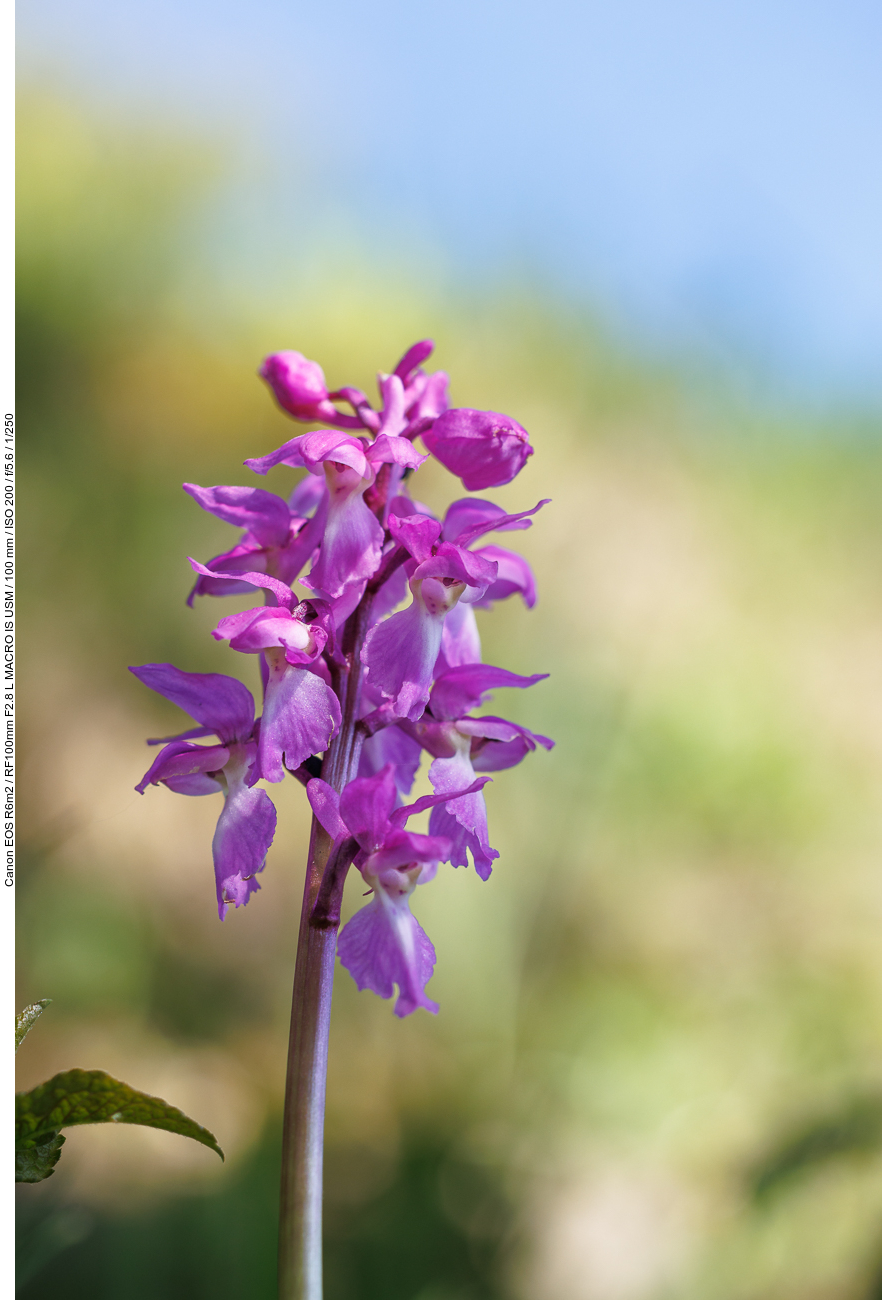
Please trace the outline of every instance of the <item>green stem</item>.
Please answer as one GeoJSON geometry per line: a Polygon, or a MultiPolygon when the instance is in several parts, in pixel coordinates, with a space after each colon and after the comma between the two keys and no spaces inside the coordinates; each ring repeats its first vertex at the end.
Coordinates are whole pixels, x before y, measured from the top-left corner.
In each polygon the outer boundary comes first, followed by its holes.
{"type": "MultiPolygon", "coordinates": [[[[278,1272],[278,1300],[322,1300],[322,1177],[324,1113],[332,989],[340,902],[345,874],[356,846],[351,840],[339,847],[332,862],[332,840],[313,817],[295,966],[283,1123],[278,1272]]],[[[339,791],[356,775],[363,734],[357,725],[362,667],[359,656],[368,624],[373,594],[369,592],[346,624],[342,645],[346,666],[338,671],[335,687],[341,701],[342,723],[323,764],[323,779],[339,791]]]]}

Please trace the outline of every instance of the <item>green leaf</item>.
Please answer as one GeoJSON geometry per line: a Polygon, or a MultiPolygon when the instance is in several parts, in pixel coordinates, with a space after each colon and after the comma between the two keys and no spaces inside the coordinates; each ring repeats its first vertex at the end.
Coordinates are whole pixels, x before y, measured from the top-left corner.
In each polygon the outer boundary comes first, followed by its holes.
{"type": "MultiPolygon", "coordinates": [[[[213,1150],[223,1159],[223,1153],[212,1133],[163,1100],[138,1091],[99,1070],[89,1071],[74,1069],[60,1073],[30,1091],[16,1094],[16,1151],[33,1151],[51,1144],[60,1129],[81,1124],[113,1122],[143,1125],[172,1132],[192,1138],[213,1150]]],[[[50,1169],[42,1177],[48,1176],[50,1169]]]]}
{"type": "Polygon", "coordinates": [[[61,1147],[66,1139],[59,1133],[53,1133],[47,1140],[36,1146],[20,1147],[16,1145],[15,1162],[15,1182],[35,1183],[51,1176],[60,1157],[61,1147]]]}
{"type": "Polygon", "coordinates": [[[16,1015],[15,1032],[15,1051],[17,1051],[32,1026],[42,1013],[50,1004],[52,1000],[47,998],[25,1008],[22,1012],[16,1015]]]}

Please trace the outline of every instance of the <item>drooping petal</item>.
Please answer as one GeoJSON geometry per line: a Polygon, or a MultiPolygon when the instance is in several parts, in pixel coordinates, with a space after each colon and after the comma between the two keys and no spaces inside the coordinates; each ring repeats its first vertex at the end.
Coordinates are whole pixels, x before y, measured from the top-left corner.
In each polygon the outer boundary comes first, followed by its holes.
{"type": "Polygon", "coordinates": [[[526,430],[514,420],[500,413],[464,408],[446,410],[422,435],[428,449],[448,470],[460,477],[468,492],[506,485],[517,475],[533,452],[526,430]]]}
{"type": "Polygon", "coordinates": [[[549,738],[515,724],[505,723],[500,719],[480,718],[476,719],[459,719],[457,729],[474,737],[471,748],[471,759],[474,770],[484,772],[505,770],[518,764],[539,745],[550,751],[556,743],[549,738]]]}
{"type": "Polygon", "coordinates": [[[226,579],[238,583],[247,582],[251,585],[271,592],[279,605],[291,609],[299,602],[289,585],[267,574],[256,571],[246,571],[234,574],[227,574],[210,570],[193,559],[188,557],[188,561],[195,572],[219,581],[226,579]]]}
{"type": "Polygon", "coordinates": [[[486,777],[475,778],[472,772],[472,780],[465,787],[457,787],[421,797],[412,804],[394,809],[390,816],[390,824],[395,827],[401,827],[411,817],[449,800],[469,796],[483,789],[490,779],[486,777]]]}
{"type": "Polygon", "coordinates": [[[227,784],[225,802],[216,827],[212,847],[215,870],[219,916],[223,920],[230,902],[238,907],[246,904],[251,894],[260,887],[255,876],[263,870],[267,853],[273,840],[276,824],[276,811],[266,792],[256,787],[249,788],[245,781],[245,764],[234,760],[226,770],[227,784]]]}
{"type": "Polygon", "coordinates": [[[268,565],[269,550],[259,546],[257,541],[246,536],[242,541],[228,551],[209,560],[204,572],[199,575],[187,598],[187,605],[192,607],[196,596],[227,596],[247,594],[252,584],[243,581],[235,582],[228,576],[216,578],[216,571],[227,575],[249,571],[265,572],[268,565]]]}
{"type": "Polygon", "coordinates": [[[474,663],[451,667],[437,677],[430,698],[430,708],[434,718],[450,720],[460,718],[480,705],[486,694],[493,689],[503,687],[527,688],[547,678],[549,674],[535,674],[529,677],[516,674],[502,668],[480,663],[474,663]]]}
{"type": "Polygon", "coordinates": [[[394,1008],[396,1015],[403,1018],[421,1006],[435,1014],[439,1006],[425,995],[425,986],[432,975],[436,959],[433,945],[410,911],[406,897],[397,903],[389,899],[384,891],[378,890],[371,901],[351,918],[338,935],[337,952],[342,965],[349,971],[360,990],[368,989],[384,998],[391,998],[397,983],[400,992],[394,1008]]]}
{"type": "Polygon", "coordinates": [[[270,651],[269,671],[259,739],[260,769],[263,776],[273,783],[284,779],[285,769],[294,770],[312,755],[324,752],[339,728],[341,717],[339,701],[334,693],[321,677],[305,668],[291,666],[284,659],[270,651]]]}
{"type": "Polygon", "coordinates": [[[249,690],[238,680],[222,674],[187,673],[168,663],[136,666],[129,669],[141,682],[179,706],[199,723],[209,728],[222,740],[245,739],[250,735],[254,720],[254,702],[249,690]]]}
{"type": "MultiPolygon", "coordinates": [[[[225,767],[230,757],[230,749],[225,745],[201,746],[185,741],[173,741],[160,752],[135,789],[143,795],[148,785],[161,783],[201,774],[217,772],[225,767]]],[[[199,781],[200,793],[206,792],[203,783],[199,781]]],[[[222,787],[215,781],[215,787],[218,791],[222,787]]],[[[179,786],[179,791],[190,793],[179,786]]]]}
{"type": "Polygon", "coordinates": [[[477,607],[490,609],[495,601],[505,599],[515,594],[520,594],[527,608],[532,609],[536,603],[536,591],[534,575],[528,562],[521,556],[504,548],[490,545],[478,549],[474,553],[489,561],[497,563],[497,578],[486,590],[483,596],[474,602],[477,607]]]}
{"type": "Polygon", "coordinates": [[[263,489],[240,486],[217,486],[205,488],[189,483],[184,483],[183,488],[203,508],[224,521],[247,530],[263,546],[281,546],[287,541],[290,529],[291,515],[289,508],[281,498],[263,489]]]}
{"type": "Polygon", "coordinates": [[[467,849],[471,853],[476,872],[484,881],[490,876],[493,861],[500,855],[489,844],[484,796],[480,790],[456,797],[455,792],[471,785],[474,780],[474,771],[469,758],[470,738],[462,737],[460,746],[453,758],[437,758],[430,766],[429,777],[436,793],[451,795],[450,801],[432,808],[429,826],[430,834],[448,837],[453,845],[450,861],[455,866],[468,866],[467,849]]]}
{"type": "Polygon", "coordinates": [[[286,441],[278,448],[262,457],[246,459],[243,463],[246,467],[259,474],[265,475],[269,469],[281,464],[296,468],[306,468],[306,464],[301,451],[301,442],[303,435],[298,435],[286,441]]]}

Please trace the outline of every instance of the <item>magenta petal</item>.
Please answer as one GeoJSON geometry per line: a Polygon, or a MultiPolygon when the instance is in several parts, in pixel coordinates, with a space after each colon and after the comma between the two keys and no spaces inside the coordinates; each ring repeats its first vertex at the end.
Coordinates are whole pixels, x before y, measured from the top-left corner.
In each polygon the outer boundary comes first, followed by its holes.
{"type": "Polygon", "coordinates": [[[340,815],[339,809],[340,799],[338,792],[320,778],[312,778],[307,785],[307,797],[316,818],[327,833],[335,840],[345,838],[349,833],[340,815]]]}
{"type": "Polygon", "coordinates": [[[199,723],[210,728],[221,740],[244,739],[250,735],[254,719],[254,702],[249,690],[238,680],[222,674],[186,673],[171,664],[146,664],[129,669],[141,682],[179,706],[199,723]]]}
{"type": "Polygon", "coordinates": [[[395,724],[384,728],[368,739],[363,745],[358,774],[361,778],[375,775],[388,763],[392,764],[396,786],[401,797],[410,794],[421,761],[422,749],[419,743],[406,734],[395,724]]]}
{"type": "Polygon", "coordinates": [[[351,834],[355,836],[362,848],[371,851],[381,844],[389,824],[389,816],[395,804],[396,790],[393,767],[390,762],[375,776],[355,779],[349,782],[341,794],[340,803],[340,814],[351,834]]]}
{"type": "Polygon", "coordinates": [[[505,599],[517,593],[521,595],[527,608],[533,608],[536,603],[535,579],[529,563],[521,556],[504,548],[490,545],[479,549],[473,553],[497,565],[497,576],[480,599],[475,602],[476,607],[490,608],[495,601],[505,599]]]}
{"type": "Polygon", "coordinates": [[[236,583],[247,582],[254,586],[271,591],[279,605],[288,608],[292,608],[298,603],[295,595],[287,584],[266,574],[255,571],[247,571],[229,575],[219,572],[210,570],[188,556],[188,561],[195,572],[216,580],[222,580],[226,578],[236,583]]]}
{"type": "Polygon", "coordinates": [[[245,459],[244,465],[259,474],[263,475],[267,473],[269,469],[281,464],[296,468],[305,468],[306,464],[301,452],[300,445],[304,435],[297,435],[272,452],[262,457],[245,459]]]}
{"type": "Polygon", "coordinates": [[[416,469],[429,458],[419,453],[407,438],[381,433],[367,449],[367,455],[372,465],[376,466],[383,463],[390,463],[416,469]]]}
{"type": "Polygon", "coordinates": [[[319,626],[308,627],[287,610],[274,606],[247,611],[221,619],[213,634],[218,640],[229,639],[231,648],[242,653],[254,653],[275,647],[284,647],[289,663],[305,663],[313,661],[326,645],[327,635],[319,626]]]}
{"type": "Polygon", "coordinates": [[[434,342],[430,339],[425,339],[417,342],[407,350],[395,368],[393,373],[406,383],[412,372],[424,362],[432,353],[434,349],[434,342]]]}
{"type": "Polygon", "coordinates": [[[432,517],[417,513],[402,518],[394,508],[402,498],[395,498],[392,503],[392,512],[389,517],[388,524],[391,533],[396,542],[405,547],[409,553],[419,563],[432,558],[434,547],[441,537],[441,523],[432,517]]]}
{"type": "Polygon", "coordinates": [[[467,490],[474,491],[507,484],[517,475],[533,452],[526,430],[511,418],[500,413],[480,411],[470,408],[455,408],[444,412],[422,436],[429,451],[450,471],[460,477],[467,490]]]}
{"type": "Polygon", "coordinates": [[[288,502],[291,513],[297,516],[307,517],[317,509],[327,491],[325,483],[319,476],[308,472],[291,492],[288,502]]]}
{"type": "Polygon", "coordinates": [[[183,488],[203,508],[226,522],[245,529],[263,546],[280,546],[287,540],[290,526],[291,512],[285,502],[278,496],[262,489],[239,486],[217,486],[205,488],[195,484],[184,483],[183,488]]]}
{"type": "Polygon", "coordinates": [[[283,781],[286,769],[295,770],[310,756],[324,752],[339,727],[341,719],[340,708],[336,695],[319,676],[305,668],[293,667],[285,663],[281,667],[275,662],[270,665],[259,739],[260,767],[262,775],[271,782],[283,781]]]}
{"type": "Polygon", "coordinates": [[[417,722],[424,710],[430,693],[434,668],[440,647],[443,617],[429,613],[416,596],[410,606],[373,627],[366,637],[362,658],[367,667],[370,686],[394,702],[397,715],[417,722]]]}
{"type": "Polygon", "coordinates": [[[477,623],[472,604],[466,601],[465,594],[445,618],[438,661],[436,665],[436,675],[440,675],[448,669],[460,665],[477,663],[481,661],[481,644],[477,623]]]}
{"type": "Polygon", "coordinates": [[[486,880],[491,872],[493,860],[500,856],[489,844],[484,796],[480,790],[464,795],[455,794],[474,780],[474,772],[467,753],[460,751],[453,758],[437,758],[429,768],[429,777],[436,793],[450,795],[449,801],[432,809],[429,826],[431,835],[445,836],[452,841],[453,851],[450,860],[454,866],[466,866],[468,862],[466,851],[470,850],[478,876],[486,880]]]}
{"type": "MultiPolygon", "coordinates": [[[[510,727],[514,734],[509,737],[495,736],[486,737],[484,744],[473,744],[471,752],[472,765],[476,771],[502,771],[517,765],[531,752],[535,751],[538,743],[548,750],[553,749],[555,741],[521,727],[516,728],[510,723],[510,727]]],[[[478,719],[483,732],[490,730],[485,719],[478,719]]],[[[462,719],[457,726],[461,727],[469,719],[462,719]]]]}
{"type": "Polygon", "coordinates": [[[260,376],[267,382],[280,406],[296,417],[303,419],[311,418],[317,405],[325,401],[329,395],[321,366],[293,349],[272,354],[266,357],[259,372],[260,376]]]}
{"type": "Polygon", "coordinates": [[[318,560],[309,575],[309,585],[332,600],[340,597],[346,588],[369,578],[379,565],[384,536],[383,528],[363,499],[364,485],[347,495],[332,496],[318,560]]]}
{"type": "Polygon", "coordinates": [[[390,823],[396,827],[400,827],[411,817],[454,798],[461,798],[478,792],[487,784],[490,778],[482,777],[470,781],[467,785],[452,788],[443,792],[421,797],[412,804],[395,809],[390,816],[390,823]]]}
{"type": "MultiPolygon", "coordinates": [[[[445,837],[429,836],[395,828],[386,832],[382,844],[370,855],[369,868],[371,875],[382,876],[391,869],[413,866],[414,863],[430,863],[449,859],[452,845],[445,837]]],[[[368,872],[367,864],[364,869],[368,872]]]]}
{"type": "Polygon", "coordinates": [[[180,741],[191,740],[218,734],[212,729],[205,726],[198,726],[175,734],[158,738],[148,738],[146,742],[148,746],[163,745],[175,741],[180,741]]]}
{"type": "Polygon", "coordinates": [[[397,374],[381,375],[377,378],[383,405],[383,409],[378,432],[379,436],[390,435],[395,439],[401,433],[406,423],[405,411],[406,405],[403,381],[397,374]]]}
{"type": "Polygon", "coordinates": [[[204,773],[193,773],[177,776],[169,776],[161,782],[172,792],[192,797],[199,797],[222,792],[223,788],[217,779],[204,773]]]}
{"type": "Polygon", "coordinates": [[[448,390],[449,380],[447,373],[439,370],[427,376],[415,403],[415,409],[409,411],[415,424],[424,420],[434,421],[449,408],[448,390]]]}
{"type": "Polygon", "coordinates": [[[552,500],[544,499],[531,509],[509,515],[493,502],[479,498],[464,498],[452,503],[445,515],[443,529],[444,539],[464,547],[469,545],[487,532],[521,530],[532,526],[532,516],[552,500]]]}
{"type": "Polygon", "coordinates": [[[486,693],[494,688],[507,687],[527,688],[547,678],[549,674],[535,674],[531,676],[521,676],[504,669],[487,664],[475,663],[449,668],[437,678],[430,697],[430,707],[434,718],[451,720],[462,717],[480,704],[486,693]]]}
{"type": "Polygon", "coordinates": [[[374,898],[349,921],[338,936],[337,951],[342,965],[349,971],[360,990],[368,989],[384,998],[391,998],[397,983],[400,993],[393,1011],[400,1017],[406,1016],[421,1006],[435,1014],[439,1007],[425,995],[425,986],[432,975],[435,963],[435,948],[404,902],[405,915],[390,920],[383,902],[376,894],[374,898]]]}
{"type": "MultiPolygon", "coordinates": [[[[211,576],[217,573],[230,574],[252,570],[264,572],[267,566],[268,551],[258,546],[257,541],[246,538],[227,552],[210,559],[206,567],[211,576]]],[[[233,582],[229,577],[217,578],[200,573],[187,599],[188,606],[192,607],[195,596],[226,596],[247,594],[251,585],[243,582],[233,582]]]]}
{"type": "Polygon", "coordinates": [[[481,594],[497,577],[497,567],[494,562],[483,559],[479,554],[473,553],[451,543],[441,542],[433,555],[419,564],[411,576],[417,579],[428,577],[447,578],[481,589],[481,594]]]}
{"type": "Polygon", "coordinates": [[[230,749],[224,745],[201,746],[185,741],[173,741],[160,751],[153,763],[135,788],[138,792],[143,794],[147,786],[176,778],[220,771],[225,767],[230,757],[230,749]]]}
{"type": "Polygon", "coordinates": [[[480,526],[489,532],[500,528],[515,529],[529,528],[532,524],[532,520],[526,519],[507,525],[503,522],[507,517],[503,508],[491,501],[475,497],[466,497],[452,502],[445,514],[443,524],[443,539],[459,544],[460,536],[468,529],[480,526]]]}
{"type": "Polygon", "coordinates": [[[306,466],[314,472],[320,472],[324,462],[331,461],[348,466],[357,472],[360,477],[370,477],[371,470],[365,455],[365,440],[337,430],[321,430],[302,435],[298,440],[300,453],[306,466]]]}
{"type": "Polygon", "coordinates": [[[229,903],[239,906],[246,904],[251,894],[259,888],[256,875],[263,870],[267,853],[275,835],[276,811],[266,792],[258,788],[249,788],[239,779],[233,778],[216,829],[212,845],[216,879],[219,916],[223,920],[229,903]]]}

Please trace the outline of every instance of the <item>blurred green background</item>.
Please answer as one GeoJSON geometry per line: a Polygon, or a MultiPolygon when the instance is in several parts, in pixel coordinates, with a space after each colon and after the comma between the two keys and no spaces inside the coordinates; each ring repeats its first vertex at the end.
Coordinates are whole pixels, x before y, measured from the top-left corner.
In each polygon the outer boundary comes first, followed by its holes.
{"type": "MultiPolygon", "coordinates": [[[[268,451],[294,432],[254,375],[265,352],[293,347],[322,362],[330,383],[372,384],[416,338],[432,334],[456,404],[508,411],[529,428],[537,453],[512,487],[489,495],[517,510],[554,498],[519,544],[535,566],[541,601],[532,614],[511,602],[480,618],[486,660],[552,679],[522,696],[502,691],[491,709],[557,738],[557,748],[497,777],[488,794],[492,841],[502,855],[489,883],[447,868],[414,905],[439,954],[431,991],[442,1013],[403,1021],[339,971],[333,1019],[327,1133],[327,1294],[329,1300],[863,1300],[882,1296],[882,446],[872,420],[809,420],[746,407],[709,377],[666,370],[616,349],[589,319],[519,283],[480,294],[421,281],[416,265],[382,275],[352,247],[293,253],[260,293],[214,273],[202,232],[231,163],[213,142],[109,124],[35,90],[23,95],[19,127],[19,406],[20,722],[19,1003],[55,999],[18,1057],[20,1088],[67,1067],[103,1068],[180,1106],[217,1134],[228,1162],[169,1134],[112,1127],[72,1131],[54,1177],[20,1189],[20,1294],[37,1297],[272,1297],[274,1284],[279,1113],[307,818],[300,787],[277,789],[281,826],[256,898],[218,923],[209,850],[217,804],[132,788],[150,761],[143,737],[179,728],[181,715],[131,680],[126,664],[170,659],[191,671],[227,671],[256,686],[255,665],[209,637],[217,617],[249,602],[183,604],[192,579],[185,557],[209,558],[233,536],[181,492],[180,482],[248,482],[242,459],[268,451]]],[[[414,493],[438,507],[462,491],[439,466],[416,477],[414,493]]],[[[267,485],[284,493],[294,475],[279,469],[267,485]]]]}

